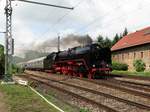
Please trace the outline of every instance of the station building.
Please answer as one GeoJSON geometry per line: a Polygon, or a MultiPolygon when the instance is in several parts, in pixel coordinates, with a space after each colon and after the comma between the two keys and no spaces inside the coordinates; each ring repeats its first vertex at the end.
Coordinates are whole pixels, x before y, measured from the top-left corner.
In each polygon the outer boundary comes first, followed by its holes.
{"type": "Polygon", "coordinates": [[[146,66],[146,71],[150,71],[150,27],[146,27],[148,28],[145,28],[141,30],[139,30],[133,33],[129,34],[125,36],[121,39],[111,48],[112,54],[112,61],[121,62],[119,63],[124,63],[128,64],[129,71],[134,70],[133,63],[133,61],[137,59],[141,59],[145,62],[146,66]]]}

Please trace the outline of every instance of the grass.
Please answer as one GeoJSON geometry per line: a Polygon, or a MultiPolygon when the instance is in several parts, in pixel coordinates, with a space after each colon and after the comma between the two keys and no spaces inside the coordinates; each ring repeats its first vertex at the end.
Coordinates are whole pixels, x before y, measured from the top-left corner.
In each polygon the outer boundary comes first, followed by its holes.
{"type": "Polygon", "coordinates": [[[150,77],[150,72],[137,72],[125,71],[121,71],[113,70],[112,73],[113,74],[126,75],[132,75],[141,76],[145,76],[150,77]]]}
{"type": "Polygon", "coordinates": [[[87,109],[81,109],[80,112],[91,112],[87,109]]]}
{"type": "Polygon", "coordinates": [[[5,102],[9,107],[9,111],[12,112],[59,112],[59,111],[49,105],[42,99],[36,94],[34,93],[27,87],[16,85],[0,85],[0,91],[3,92],[3,93],[5,97],[4,100],[5,98],[5,102]]]}

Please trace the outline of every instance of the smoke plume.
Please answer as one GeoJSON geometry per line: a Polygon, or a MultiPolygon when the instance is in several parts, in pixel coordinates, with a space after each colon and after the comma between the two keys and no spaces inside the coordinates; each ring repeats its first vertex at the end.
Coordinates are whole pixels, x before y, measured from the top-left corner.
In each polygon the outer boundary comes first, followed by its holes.
{"type": "MultiPolygon", "coordinates": [[[[21,50],[23,56],[22,56],[24,60],[25,61],[41,57],[41,56],[45,56],[52,52],[57,52],[58,40],[58,38],[53,38],[55,39],[47,39],[46,41],[39,43],[32,43],[29,48],[25,48],[24,50],[21,50]]],[[[93,43],[92,42],[92,40],[90,36],[86,35],[82,36],[70,34],[71,35],[69,35],[65,37],[60,37],[60,50],[68,50],[66,49],[71,48],[77,46],[81,46],[89,44],[93,43]]],[[[19,56],[21,56],[20,54],[19,56]]]]}
{"type": "MultiPolygon", "coordinates": [[[[81,46],[89,44],[93,43],[92,42],[92,38],[88,35],[81,36],[72,34],[71,34],[67,36],[62,38],[60,36],[60,49],[63,50],[77,46],[81,46]]],[[[50,52],[57,51],[58,39],[56,38],[54,39],[49,39],[40,44],[35,47],[35,50],[37,50],[41,52],[50,52]]]]}

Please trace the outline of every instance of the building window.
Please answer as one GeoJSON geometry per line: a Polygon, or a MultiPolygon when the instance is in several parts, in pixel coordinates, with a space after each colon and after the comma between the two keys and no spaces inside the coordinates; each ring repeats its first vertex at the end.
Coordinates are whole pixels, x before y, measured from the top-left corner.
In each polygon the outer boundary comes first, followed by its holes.
{"type": "Polygon", "coordinates": [[[143,52],[141,52],[141,58],[143,58],[143,52]]]}
{"type": "Polygon", "coordinates": [[[119,53],[117,56],[117,60],[119,61],[119,53]]]}
{"type": "Polygon", "coordinates": [[[130,54],[128,52],[128,60],[130,58],[130,54]]]}
{"type": "Polygon", "coordinates": [[[136,53],[134,51],[134,60],[136,57],[136,53]]]}
{"type": "Polygon", "coordinates": [[[124,60],[124,54],[122,54],[122,60],[124,60]]]}

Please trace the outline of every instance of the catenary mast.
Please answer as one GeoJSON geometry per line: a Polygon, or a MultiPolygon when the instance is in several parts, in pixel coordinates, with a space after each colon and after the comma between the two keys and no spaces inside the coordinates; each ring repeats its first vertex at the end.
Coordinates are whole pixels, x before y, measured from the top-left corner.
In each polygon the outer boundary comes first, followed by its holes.
{"type": "Polygon", "coordinates": [[[6,0],[5,15],[6,13],[6,25],[5,40],[5,70],[4,81],[9,82],[13,81],[12,80],[12,56],[14,53],[14,39],[12,37],[12,10],[11,1],[18,1],[30,3],[40,5],[48,6],[58,8],[73,10],[74,9],[73,7],[69,7],[57,5],[49,4],[38,2],[26,0],[6,0]]]}
{"type": "Polygon", "coordinates": [[[12,81],[11,75],[12,71],[11,69],[12,67],[11,68],[12,64],[11,61],[13,53],[13,44],[12,33],[12,29],[11,25],[12,27],[11,21],[12,23],[12,11],[11,0],[6,0],[5,15],[6,13],[6,26],[5,41],[5,72],[4,79],[7,83],[7,81],[12,81]]]}

